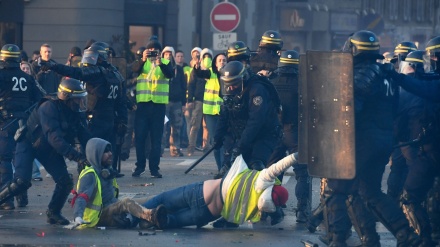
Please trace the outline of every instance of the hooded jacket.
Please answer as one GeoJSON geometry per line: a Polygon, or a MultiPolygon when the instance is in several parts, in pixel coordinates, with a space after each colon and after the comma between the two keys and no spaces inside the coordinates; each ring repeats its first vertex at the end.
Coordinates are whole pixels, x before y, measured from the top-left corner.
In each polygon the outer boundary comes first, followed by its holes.
{"type": "MultiPolygon", "coordinates": [[[[101,175],[103,168],[101,164],[101,160],[105,149],[110,143],[102,139],[98,138],[92,138],[87,142],[86,149],[86,153],[87,159],[92,166],[95,170],[97,175],[100,180],[101,186],[101,193],[103,208],[104,208],[117,201],[117,199],[115,196],[115,188],[113,185],[113,179],[104,179],[101,175]]],[[[88,202],[93,201],[94,191],[97,190],[96,185],[96,178],[94,173],[90,172],[81,177],[80,182],[80,186],[77,192],[78,195],[74,201],[72,201],[74,208],[74,217],[83,217],[84,212],[88,202]]]]}

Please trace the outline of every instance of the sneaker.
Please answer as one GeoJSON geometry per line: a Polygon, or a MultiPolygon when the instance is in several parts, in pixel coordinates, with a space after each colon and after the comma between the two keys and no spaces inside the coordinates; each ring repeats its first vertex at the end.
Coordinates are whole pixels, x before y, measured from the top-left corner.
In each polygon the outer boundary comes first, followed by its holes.
{"type": "Polygon", "coordinates": [[[35,181],[43,181],[43,178],[41,177],[36,177],[31,180],[35,181]]]}
{"type": "Polygon", "coordinates": [[[143,174],[145,173],[145,168],[141,168],[135,167],[137,168],[133,168],[132,178],[133,177],[139,177],[143,174]]]}
{"type": "Polygon", "coordinates": [[[195,150],[203,152],[204,148],[203,150],[203,147],[201,147],[197,146],[196,148],[195,146],[195,150]]]}
{"type": "Polygon", "coordinates": [[[154,178],[162,178],[163,177],[162,174],[158,173],[160,172],[158,171],[154,172],[151,172],[151,177],[154,178]]]}

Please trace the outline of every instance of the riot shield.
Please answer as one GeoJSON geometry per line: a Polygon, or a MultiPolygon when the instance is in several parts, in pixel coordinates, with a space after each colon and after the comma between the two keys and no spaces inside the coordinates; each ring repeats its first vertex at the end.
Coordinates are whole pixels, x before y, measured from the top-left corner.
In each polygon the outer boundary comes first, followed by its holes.
{"type": "Polygon", "coordinates": [[[119,57],[109,57],[109,62],[114,66],[115,66],[125,79],[127,79],[127,63],[125,58],[119,57]]]}
{"type": "Polygon", "coordinates": [[[354,106],[353,93],[353,59],[351,53],[316,51],[307,51],[305,59],[300,58],[300,91],[302,95],[299,109],[305,118],[303,126],[300,124],[299,140],[308,146],[299,149],[303,153],[299,153],[300,157],[307,157],[308,171],[311,176],[338,179],[353,179],[356,173],[355,166],[354,106]]]}
{"type": "Polygon", "coordinates": [[[307,149],[308,151],[307,131],[307,127],[308,123],[307,122],[308,118],[307,113],[307,109],[305,103],[307,100],[307,58],[305,54],[300,54],[299,73],[299,86],[298,90],[299,94],[298,101],[299,99],[298,106],[298,134],[299,132],[298,141],[298,163],[303,164],[308,164],[308,156],[307,149]]]}

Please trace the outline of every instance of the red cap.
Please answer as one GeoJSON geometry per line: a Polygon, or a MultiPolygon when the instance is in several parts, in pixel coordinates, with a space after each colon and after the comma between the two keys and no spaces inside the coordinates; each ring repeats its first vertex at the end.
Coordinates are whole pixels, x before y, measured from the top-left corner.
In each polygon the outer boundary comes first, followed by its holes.
{"type": "Polygon", "coordinates": [[[274,185],[272,191],[272,199],[276,207],[277,206],[282,206],[286,205],[289,195],[287,190],[282,186],[278,185],[274,185]]]}

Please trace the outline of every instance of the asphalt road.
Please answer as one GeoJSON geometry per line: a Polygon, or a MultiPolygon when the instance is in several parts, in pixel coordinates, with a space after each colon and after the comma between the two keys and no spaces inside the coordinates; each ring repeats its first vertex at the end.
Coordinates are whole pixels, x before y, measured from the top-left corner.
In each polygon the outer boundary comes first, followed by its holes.
{"type": "MultiPolygon", "coordinates": [[[[144,235],[139,235],[139,229],[101,229],[69,230],[59,226],[47,225],[45,212],[55,184],[51,178],[46,178],[46,172],[42,169],[43,182],[35,181],[29,191],[29,205],[24,208],[17,208],[11,211],[0,211],[0,246],[7,246],[215,246],[250,246],[254,247],[279,246],[299,247],[304,245],[301,240],[311,241],[321,246],[326,246],[317,238],[324,233],[321,229],[312,234],[302,225],[296,223],[294,210],[296,203],[294,192],[295,181],[292,170],[286,173],[283,183],[289,191],[290,197],[285,211],[286,216],[283,222],[275,226],[270,226],[269,222],[260,222],[256,224],[243,224],[237,229],[214,229],[211,224],[199,229],[192,227],[159,231],[140,231],[144,235]]],[[[161,161],[160,167],[163,179],[150,178],[148,171],[139,178],[131,178],[131,171],[135,162],[133,149],[130,159],[122,163],[122,171],[126,176],[118,179],[121,193],[121,197],[129,197],[138,199],[154,195],[173,188],[194,182],[210,179],[216,174],[216,166],[212,153],[193,170],[185,175],[184,171],[196,160],[201,156],[201,152],[196,151],[194,156],[174,158],[169,156],[167,150],[161,161]]],[[[381,245],[385,247],[397,246],[394,237],[379,223],[377,228],[381,238],[381,245]]],[[[319,179],[315,178],[313,182],[313,208],[319,203],[319,179]]],[[[67,202],[62,212],[67,218],[73,220],[73,210],[67,202]]],[[[75,186],[78,176],[75,163],[68,163],[69,171],[75,176],[75,186]]],[[[360,242],[353,230],[353,235],[349,240],[350,246],[360,242]]],[[[384,176],[386,178],[389,169],[384,176]]],[[[385,179],[383,185],[386,186],[385,179]]]]}

